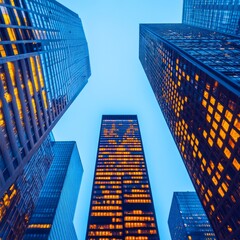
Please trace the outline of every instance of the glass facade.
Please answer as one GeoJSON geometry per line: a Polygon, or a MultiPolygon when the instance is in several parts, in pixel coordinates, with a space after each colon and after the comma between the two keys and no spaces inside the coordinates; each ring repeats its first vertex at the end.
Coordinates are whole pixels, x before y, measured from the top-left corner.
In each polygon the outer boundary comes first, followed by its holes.
{"type": "Polygon", "coordinates": [[[83,170],[77,147],[75,142],[53,142],[53,148],[54,158],[40,195],[33,213],[30,219],[28,227],[23,239],[28,240],[56,240],[54,239],[63,240],[68,239],[77,240],[73,221],[79,190],[83,172],[83,170]]]}
{"type": "Polygon", "coordinates": [[[28,223],[30,217],[36,204],[38,198],[44,182],[46,176],[49,168],[53,159],[53,153],[50,140],[50,137],[47,137],[33,156],[27,165],[24,167],[23,172],[11,186],[4,194],[0,200],[0,239],[9,240],[13,240],[22,239],[23,235],[28,223]]]}
{"type": "Polygon", "coordinates": [[[155,214],[146,164],[144,154],[138,122],[136,115],[103,115],[102,120],[94,179],[86,239],[115,239],[136,240],[159,239],[155,214]]]}
{"type": "Polygon", "coordinates": [[[239,53],[239,38],[181,24],[142,24],[140,28],[140,60],[177,146],[199,197],[216,234],[219,239],[237,239],[240,234],[240,190],[239,186],[240,180],[240,95],[238,57],[239,53]]]}
{"type": "Polygon", "coordinates": [[[0,4],[0,38],[1,42],[0,47],[0,153],[0,197],[12,185],[26,163],[36,151],[58,120],[70,105],[85,85],[90,75],[90,69],[87,42],[86,41],[81,21],[77,14],[76,14],[54,0],[2,0],[0,4]]]}
{"type": "Polygon", "coordinates": [[[200,202],[196,193],[194,192],[174,192],[168,221],[169,228],[172,240],[217,240],[205,212],[200,202]]]}
{"type": "Polygon", "coordinates": [[[189,24],[194,26],[201,27],[218,31],[225,33],[236,35],[240,35],[240,4],[239,0],[184,0],[183,7],[183,12],[182,23],[189,24]]]}

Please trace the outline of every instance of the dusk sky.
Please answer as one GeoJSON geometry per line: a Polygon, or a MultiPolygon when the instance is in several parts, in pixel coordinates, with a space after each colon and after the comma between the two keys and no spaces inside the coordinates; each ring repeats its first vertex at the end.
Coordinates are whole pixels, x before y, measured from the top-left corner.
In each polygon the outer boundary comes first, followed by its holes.
{"type": "Polygon", "coordinates": [[[88,44],[92,76],[86,86],[53,130],[56,140],[73,140],[77,142],[78,147],[84,170],[75,217],[75,226],[79,240],[85,239],[91,193],[101,120],[102,114],[137,114],[139,122],[150,180],[160,236],[161,240],[169,240],[170,238],[167,222],[173,191],[192,191],[193,187],[166,123],[139,60],[139,23],[181,23],[182,9],[182,0],[176,0],[77,0],[60,0],[61,3],[77,13],[81,17],[88,44]]]}

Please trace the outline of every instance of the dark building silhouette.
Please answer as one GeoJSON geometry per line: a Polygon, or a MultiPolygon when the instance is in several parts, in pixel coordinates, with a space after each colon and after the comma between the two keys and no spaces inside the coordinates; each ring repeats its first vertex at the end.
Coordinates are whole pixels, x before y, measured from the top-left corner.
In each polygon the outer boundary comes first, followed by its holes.
{"type": "Polygon", "coordinates": [[[240,168],[240,98],[240,73],[239,69],[240,59],[240,37],[228,35],[183,24],[142,24],[140,28],[140,60],[177,146],[199,197],[216,234],[219,239],[239,239],[240,233],[240,210],[239,174],[240,168]]]}
{"type": "Polygon", "coordinates": [[[194,192],[174,192],[168,221],[169,228],[172,240],[212,240],[216,240],[214,232],[211,226],[204,210],[200,202],[196,193],[194,192]]]}
{"type": "Polygon", "coordinates": [[[59,119],[77,96],[87,82],[90,75],[90,67],[89,62],[88,49],[80,18],[76,14],[54,0],[6,0],[0,4],[0,22],[1,24],[0,35],[1,42],[0,47],[0,125],[0,197],[6,192],[22,171],[25,165],[36,151],[59,119]]]}
{"type": "Polygon", "coordinates": [[[123,239],[128,240],[133,239],[137,240],[144,239],[159,239],[155,214],[146,164],[137,117],[136,115],[103,115],[102,120],[94,179],[92,193],[86,239],[123,239]]]}
{"type": "Polygon", "coordinates": [[[61,240],[69,239],[74,240],[78,239],[74,228],[73,221],[79,190],[83,172],[83,170],[77,147],[75,142],[54,142],[52,149],[54,154],[54,158],[49,171],[32,216],[30,219],[28,227],[23,239],[26,240],[42,240],[46,239],[53,240],[57,239],[61,240]]]}
{"type": "Polygon", "coordinates": [[[183,12],[182,23],[189,24],[195,26],[209,29],[229,34],[240,35],[240,4],[238,0],[207,0],[209,1],[203,0],[183,0],[183,12]]]}

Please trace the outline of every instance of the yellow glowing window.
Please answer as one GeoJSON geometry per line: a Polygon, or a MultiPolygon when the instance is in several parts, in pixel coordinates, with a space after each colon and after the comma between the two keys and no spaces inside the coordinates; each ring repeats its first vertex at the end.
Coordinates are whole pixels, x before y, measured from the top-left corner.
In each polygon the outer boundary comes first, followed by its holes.
{"type": "Polygon", "coordinates": [[[212,125],[215,130],[217,130],[218,126],[218,125],[214,120],[212,124],[212,125]]]}
{"type": "Polygon", "coordinates": [[[198,179],[196,179],[197,185],[200,185],[200,180],[198,179]]]}
{"type": "Polygon", "coordinates": [[[213,141],[209,136],[208,141],[209,145],[212,146],[213,146],[213,141]]]}
{"type": "Polygon", "coordinates": [[[15,56],[16,55],[18,54],[18,50],[15,44],[12,44],[12,48],[15,56]]]}
{"type": "Polygon", "coordinates": [[[215,133],[211,128],[210,133],[210,134],[212,137],[214,139],[216,135],[215,133]]]}
{"type": "Polygon", "coordinates": [[[227,228],[229,232],[232,232],[233,231],[231,227],[228,225],[227,228]]]}
{"type": "Polygon", "coordinates": [[[224,197],[225,194],[222,188],[220,186],[218,189],[218,193],[219,193],[221,197],[224,197]]]}
{"type": "Polygon", "coordinates": [[[198,156],[201,160],[202,154],[199,150],[198,155],[198,156]]]}
{"type": "Polygon", "coordinates": [[[199,81],[199,75],[196,74],[195,76],[195,80],[198,81],[199,81]]]}
{"type": "Polygon", "coordinates": [[[211,160],[210,162],[210,166],[213,170],[215,166],[213,162],[211,160]]]}
{"type": "Polygon", "coordinates": [[[215,208],[213,204],[210,205],[210,206],[213,212],[214,210],[215,212],[215,208]]]}
{"type": "Polygon", "coordinates": [[[193,153],[194,158],[196,158],[196,152],[194,150],[193,153]]]}
{"type": "Polygon", "coordinates": [[[11,102],[12,100],[12,98],[10,94],[9,93],[5,93],[4,96],[7,102],[11,102]]]}
{"type": "Polygon", "coordinates": [[[213,110],[212,106],[209,105],[208,109],[208,113],[209,111],[212,115],[213,112],[213,110]]]}
{"type": "Polygon", "coordinates": [[[228,190],[228,189],[227,185],[223,182],[222,185],[222,187],[226,193],[228,190]]]}
{"type": "Polygon", "coordinates": [[[233,129],[230,131],[230,134],[234,141],[237,142],[239,137],[239,133],[233,129]]]}
{"type": "Polygon", "coordinates": [[[10,0],[11,5],[14,6],[15,6],[15,4],[14,0],[10,0]]]}
{"type": "Polygon", "coordinates": [[[207,191],[210,197],[212,197],[212,193],[210,189],[207,190],[207,191]]]}
{"type": "MultiPolygon", "coordinates": [[[[240,130],[240,121],[237,117],[234,122],[234,126],[239,130],[240,130]]],[[[239,118],[239,115],[238,116],[239,118]]]]}
{"type": "Polygon", "coordinates": [[[225,147],[224,152],[225,156],[229,159],[231,157],[231,153],[227,147],[225,147]]]}
{"type": "Polygon", "coordinates": [[[27,227],[29,228],[42,228],[40,229],[44,228],[42,229],[51,228],[51,224],[32,224],[27,227]]]}
{"type": "Polygon", "coordinates": [[[205,167],[206,165],[206,161],[204,157],[202,161],[202,162],[205,167]]]}
{"type": "Polygon", "coordinates": [[[208,113],[206,117],[206,118],[209,123],[211,122],[211,117],[208,113]]]}
{"type": "Polygon", "coordinates": [[[219,133],[223,140],[224,139],[226,138],[226,133],[221,129],[219,133]]]}
{"type": "Polygon", "coordinates": [[[233,114],[228,110],[226,110],[225,117],[229,120],[227,121],[231,122],[233,114]]]}
{"type": "Polygon", "coordinates": [[[222,114],[223,110],[223,105],[220,103],[217,104],[217,108],[222,114]]]}
{"type": "Polygon", "coordinates": [[[235,157],[232,163],[236,170],[239,171],[240,171],[240,164],[236,158],[235,157]]]}
{"type": "Polygon", "coordinates": [[[16,41],[16,37],[14,29],[10,28],[7,28],[7,30],[9,37],[11,41],[16,41]]]}
{"type": "Polygon", "coordinates": [[[209,198],[208,198],[207,194],[205,194],[205,198],[207,201],[208,202],[209,202],[209,198]]]}
{"type": "Polygon", "coordinates": [[[214,97],[211,96],[210,98],[210,102],[213,106],[214,105],[216,101],[214,97]]]}
{"type": "Polygon", "coordinates": [[[221,139],[219,137],[217,140],[217,145],[220,147],[218,148],[222,148],[223,143],[221,139]]]}
{"type": "Polygon", "coordinates": [[[214,185],[217,185],[218,183],[218,181],[214,175],[212,178],[212,183],[213,181],[214,185]]]}
{"type": "Polygon", "coordinates": [[[211,170],[209,166],[207,169],[208,174],[211,175],[212,170],[211,170]]]}
{"type": "Polygon", "coordinates": [[[214,116],[215,116],[215,119],[219,122],[220,122],[221,116],[216,112],[214,116]]]}
{"type": "Polygon", "coordinates": [[[220,162],[218,165],[218,168],[221,173],[224,169],[224,168],[220,162]]]}
{"type": "Polygon", "coordinates": [[[6,57],[6,53],[3,45],[0,45],[0,49],[1,57],[6,57]]]}
{"type": "Polygon", "coordinates": [[[5,24],[7,25],[11,24],[10,17],[9,17],[7,9],[5,7],[1,7],[1,9],[3,13],[2,15],[4,19],[5,24]]]}
{"type": "Polygon", "coordinates": [[[227,121],[223,120],[222,122],[222,126],[225,131],[227,132],[229,128],[229,123],[228,125],[227,121]]]}
{"type": "Polygon", "coordinates": [[[204,96],[207,100],[209,96],[209,93],[206,91],[204,91],[204,96]]]}
{"type": "Polygon", "coordinates": [[[218,181],[221,177],[221,176],[217,170],[215,174],[218,179],[218,181]]]}
{"type": "Polygon", "coordinates": [[[198,148],[195,144],[194,149],[194,151],[197,152],[198,150],[198,148]]]}
{"type": "Polygon", "coordinates": [[[204,138],[207,138],[207,133],[204,129],[203,134],[204,138]]]}
{"type": "Polygon", "coordinates": [[[229,142],[228,142],[231,147],[234,148],[235,147],[235,143],[230,139],[229,138],[229,142]]]}
{"type": "Polygon", "coordinates": [[[190,80],[190,76],[188,74],[186,77],[187,82],[188,81],[190,80]]]}

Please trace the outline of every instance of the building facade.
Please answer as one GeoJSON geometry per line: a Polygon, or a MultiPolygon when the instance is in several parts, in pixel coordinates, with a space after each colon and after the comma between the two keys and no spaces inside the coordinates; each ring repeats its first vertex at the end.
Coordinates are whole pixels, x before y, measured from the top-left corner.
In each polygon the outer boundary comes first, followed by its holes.
{"type": "Polygon", "coordinates": [[[214,232],[211,226],[204,210],[200,202],[196,193],[194,192],[174,192],[171,206],[169,216],[168,223],[171,236],[171,240],[195,240],[199,239],[204,240],[216,240],[214,232]]]}
{"type": "Polygon", "coordinates": [[[128,240],[133,239],[137,240],[144,239],[159,239],[155,214],[146,164],[137,117],[136,115],[103,115],[102,120],[94,179],[86,239],[123,239],[128,240]]]}
{"type": "Polygon", "coordinates": [[[183,7],[183,12],[182,23],[204,28],[210,29],[215,31],[219,31],[224,33],[236,35],[240,35],[240,4],[239,0],[197,0],[184,0],[183,7]]]}
{"type": "Polygon", "coordinates": [[[0,47],[0,125],[0,196],[2,196],[11,186],[22,171],[25,165],[36,151],[59,119],[79,93],[87,82],[90,72],[88,49],[80,18],[76,14],[54,0],[3,0],[0,5],[0,22],[1,24],[0,35],[1,42],[0,47]]]}
{"type": "Polygon", "coordinates": [[[76,143],[74,142],[54,142],[52,147],[54,155],[54,158],[40,195],[33,213],[30,219],[28,227],[23,239],[28,240],[52,240],[57,239],[61,240],[69,239],[74,240],[78,239],[74,228],[73,221],[79,190],[83,172],[83,170],[76,143]]]}
{"type": "Polygon", "coordinates": [[[22,239],[24,232],[27,227],[29,219],[32,213],[37,201],[44,182],[48,171],[53,159],[54,154],[52,150],[51,141],[50,135],[48,136],[41,145],[37,152],[33,156],[29,162],[24,168],[22,173],[11,186],[4,194],[0,200],[0,239],[9,240],[13,240],[22,239]]]}
{"type": "Polygon", "coordinates": [[[216,234],[219,239],[237,239],[240,234],[239,220],[240,216],[240,193],[239,189],[240,153],[240,89],[239,52],[240,38],[182,24],[142,24],[140,28],[140,60],[177,146],[198,195],[216,234]]]}

